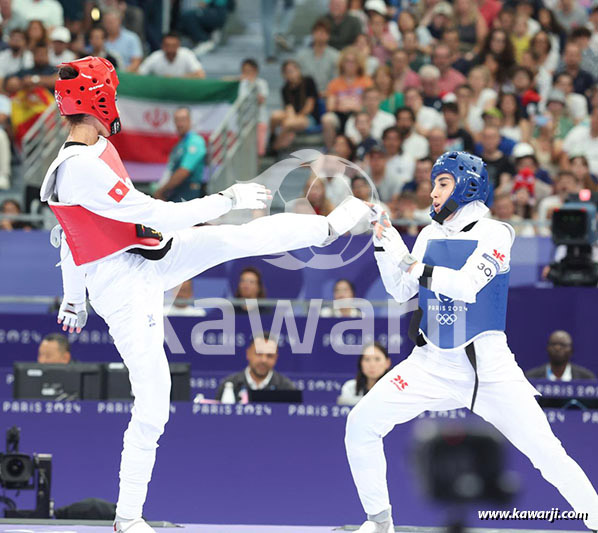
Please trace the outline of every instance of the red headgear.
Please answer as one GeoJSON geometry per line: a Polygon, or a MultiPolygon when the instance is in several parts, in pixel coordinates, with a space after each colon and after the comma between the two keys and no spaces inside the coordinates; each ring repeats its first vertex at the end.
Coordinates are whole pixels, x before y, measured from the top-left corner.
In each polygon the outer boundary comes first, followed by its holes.
{"type": "Polygon", "coordinates": [[[118,111],[116,107],[116,89],[119,83],[117,75],[113,65],[105,58],[88,56],[81,59],[59,65],[58,68],[65,66],[71,67],[79,73],[74,79],[58,79],[55,84],[55,98],[61,115],[65,116],[79,114],[88,114],[94,116],[104,124],[112,135],[118,133],[121,127],[118,111]]]}

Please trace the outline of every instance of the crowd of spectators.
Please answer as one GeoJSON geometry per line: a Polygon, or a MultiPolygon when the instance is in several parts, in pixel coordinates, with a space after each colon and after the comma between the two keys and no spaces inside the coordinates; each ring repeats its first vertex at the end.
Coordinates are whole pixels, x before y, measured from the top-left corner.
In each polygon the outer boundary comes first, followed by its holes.
{"type": "MultiPolygon", "coordinates": [[[[287,83],[281,95],[285,108],[272,114],[270,150],[275,153],[289,145],[297,132],[314,132],[314,123],[320,124],[325,150],[357,164],[369,174],[381,201],[389,207],[392,218],[412,221],[404,229],[412,232],[429,221],[429,167],[437,157],[447,150],[465,150],[481,156],[487,162],[492,189],[492,216],[515,224],[519,236],[549,235],[549,219],[568,196],[583,189],[598,191],[598,3],[569,0],[455,0],[451,2],[430,0],[414,3],[373,0],[358,1],[330,0],[328,12],[313,24],[310,43],[282,66],[287,83]]],[[[338,203],[334,193],[325,192],[332,208],[338,203]]],[[[352,189],[351,176],[346,177],[346,191],[352,189]]]]}

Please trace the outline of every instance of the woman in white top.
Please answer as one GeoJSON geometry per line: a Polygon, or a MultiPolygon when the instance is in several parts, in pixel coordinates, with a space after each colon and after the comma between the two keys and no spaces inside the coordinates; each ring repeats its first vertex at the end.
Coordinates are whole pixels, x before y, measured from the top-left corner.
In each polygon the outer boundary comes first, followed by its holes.
{"type": "Polygon", "coordinates": [[[505,92],[500,94],[498,101],[498,107],[502,114],[500,133],[504,136],[517,142],[529,142],[531,135],[531,126],[529,120],[523,118],[521,107],[515,93],[505,92]]]}
{"type": "Polygon", "coordinates": [[[468,75],[468,82],[472,91],[470,105],[466,119],[466,123],[469,129],[472,134],[480,133],[484,126],[482,115],[487,109],[495,107],[498,94],[494,89],[490,88],[491,82],[491,74],[487,67],[483,65],[479,65],[472,68],[468,75]]]}
{"type": "Polygon", "coordinates": [[[389,370],[392,362],[386,350],[381,344],[375,342],[372,344],[366,345],[363,350],[358,361],[358,369],[356,379],[351,379],[344,383],[341,390],[341,395],[337,398],[337,403],[341,405],[355,405],[389,370]]]}
{"type": "MultiPolygon", "coordinates": [[[[320,312],[321,317],[350,318],[357,318],[361,317],[361,311],[348,302],[342,307],[323,307],[320,312]]],[[[350,300],[355,298],[355,288],[352,282],[346,279],[341,279],[335,282],[333,290],[333,300],[350,300]]]]}

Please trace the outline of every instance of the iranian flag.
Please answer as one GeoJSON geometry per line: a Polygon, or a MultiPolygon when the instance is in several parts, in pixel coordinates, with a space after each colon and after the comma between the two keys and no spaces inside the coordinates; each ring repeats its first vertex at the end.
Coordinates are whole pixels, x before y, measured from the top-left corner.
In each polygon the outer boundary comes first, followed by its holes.
{"type": "Polygon", "coordinates": [[[237,97],[238,89],[238,82],[144,76],[119,72],[118,98],[117,102],[122,124],[121,132],[111,138],[134,181],[153,181],[159,179],[172,149],[178,141],[172,113],[179,107],[187,105],[191,110],[193,130],[205,137],[207,143],[210,133],[220,125],[223,118],[237,97]]]}

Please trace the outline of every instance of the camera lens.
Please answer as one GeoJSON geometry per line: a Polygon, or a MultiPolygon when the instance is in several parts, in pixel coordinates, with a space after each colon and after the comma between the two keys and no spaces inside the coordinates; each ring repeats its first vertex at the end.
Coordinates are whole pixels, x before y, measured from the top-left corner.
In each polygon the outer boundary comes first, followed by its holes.
{"type": "Polygon", "coordinates": [[[22,474],[25,467],[23,461],[19,458],[15,458],[9,462],[6,466],[7,473],[12,477],[18,477],[22,474]]]}

